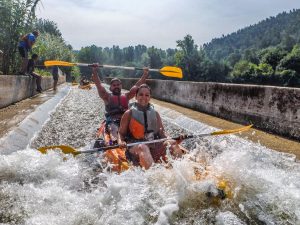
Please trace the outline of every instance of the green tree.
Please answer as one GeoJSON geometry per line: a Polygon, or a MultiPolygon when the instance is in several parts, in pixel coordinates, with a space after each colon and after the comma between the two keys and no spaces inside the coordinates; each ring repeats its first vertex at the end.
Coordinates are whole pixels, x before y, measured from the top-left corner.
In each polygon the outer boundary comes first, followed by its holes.
{"type": "Polygon", "coordinates": [[[124,53],[124,60],[127,62],[133,62],[134,60],[134,48],[133,46],[129,46],[129,47],[123,49],[124,53]]]}
{"type": "Polygon", "coordinates": [[[147,52],[147,47],[144,45],[138,45],[134,47],[134,61],[141,61],[142,57],[143,54],[147,52]]]}
{"type": "Polygon", "coordinates": [[[35,46],[34,47],[34,52],[40,56],[41,57],[39,57],[41,61],[50,60],[74,61],[74,55],[70,46],[66,44],[62,38],[57,36],[52,35],[48,33],[40,33],[40,35],[36,42],[35,46]]]}
{"type": "Polygon", "coordinates": [[[232,77],[234,81],[243,82],[243,81],[252,80],[251,77],[252,79],[255,75],[256,69],[257,66],[254,64],[245,60],[241,60],[235,65],[231,73],[230,74],[232,77]]]}
{"type": "Polygon", "coordinates": [[[295,45],[290,53],[288,54],[280,61],[279,68],[285,68],[287,69],[296,71],[299,75],[300,73],[300,44],[296,44],[298,45],[295,45]]]}
{"type": "Polygon", "coordinates": [[[11,72],[15,72],[19,66],[17,63],[16,53],[18,41],[19,41],[21,36],[27,33],[32,31],[35,14],[36,7],[40,0],[0,0],[0,48],[3,52],[2,72],[3,71],[5,75],[11,72]]]}
{"type": "Polygon", "coordinates": [[[232,53],[228,56],[226,60],[231,68],[232,67],[237,63],[237,62],[241,60],[242,56],[241,54],[236,51],[237,52],[232,53]]]}
{"type": "Polygon", "coordinates": [[[147,50],[147,51],[149,58],[149,66],[152,68],[160,68],[162,65],[162,61],[159,50],[156,48],[152,46],[152,47],[147,50]]]}
{"type": "Polygon", "coordinates": [[[74,77],[77,82],[81,81],[80,80],[80,77],[81,75],[79,67],[72,67],[70,73],[72,77],[74,77]]]}
{"type": "Polygon", "coordinates": [[[258,64],[259,62],[259,60],[255,49],[246,49],[244,53],[243,60],[245,60],[255,64],[258,64]]]}
{"type": "Polygon", "coordinates": [[[117,65],[121,65],[123,60],[123,55],[121,49],[120,50],[119,46],[115,46],[114,44],[112,51],[113,51],[113,60],[117,65]]]}
{"type": "Polygon", "coordinates": [[[171,65],[171,66],[176,64],[175,59],[175,55],[177,51],[178,50],[174,49],[168,48],[166,51],[166,56],[163,60],[162,58],[163,62],[163,64],[167,65],[171,65]]]}
{"type": "MultiPolygon", "coordinates": [[[[110,54],[108,49],[104,49],[95,45],[91,45],[83,48],[78,52],[77,56],[77,60],[84,63],[97,63],[104,64],[108,59],[110,54]]],[[[83,76],[90,77],[91,73],[91,69],[87,67],[82,67],[81,66],[80,71],[83,75],[83,76]]]]}
{"type": "Polygon", "coordinates": [[[256,75],[261,75],[270,77],[270,76],[274,74],[274,70],[273,70],[272,66],[266,63],[260,63],[256,68],[256,75]]]}
{"type": "Polygon", "coordinates": [[[183,69],[184,77],[185,80],[205,80],[203,71],[201,67],[201,61],[202,63],[204,59],[204,55],[203,53],[198,51],[198,46],[194,44],[194,41],[191,35],[186,35],[183,40],[178,40],[177,43],[177,47],[179,47],[179,51],[175,53],[175,60],[177,65],[183,69]]]}
{"type": "Polygon", "coordinates": [[[281,60],[287,53],[286,51],[278,47],[271,47],[269,48],[263,49],[259,54],[260,62],[268,64],[272,66],[272,67],[274,71],[281,60]]]}
{"type": "Polygon", "coordinates": [[[62,38],[62,35],[59,29],[58,28],[56,23],[52,21],[44,19],[38,19],[36,23],[35,24],[36,29],[43,33],[48,33],[48,34],[62,38]]]}
{"type": "Polygon", "coordinates": [[[297,42],[295,38],[290,35],[286,33],[283,36],[281,43],[280,43],[283,48],[288,51],[291,51],[293,47],[297,42]]]}

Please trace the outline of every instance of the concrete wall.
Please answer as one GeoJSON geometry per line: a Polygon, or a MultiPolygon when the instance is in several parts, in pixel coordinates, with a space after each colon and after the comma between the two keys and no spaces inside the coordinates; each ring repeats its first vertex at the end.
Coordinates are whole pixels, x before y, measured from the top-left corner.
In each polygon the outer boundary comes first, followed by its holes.
{"type": "MultiPolygon", "coordinates": [[[[36,82],[34,78],[28,76],[14,75],[0,75],[0,108],[3,108],[9,105],[22,100],[33,96],[37,94],[36,89],[36,82]]],[[[49,89],[53,87],[53,78],[51,77],[42,77],[42,80],[41,85],[43,90],[45,90],[49,89]]],[[[65,76],[59,76],[58,84],[64,83],[65,81],[65,76]]]]}
{"type": "MultiPolygon", "coordinates": [[[[244,124],[253,123],[255,127],[277,134],[295,139],[300,141],[300,88],[290,88],[267,86],[230,84],[214,83],[188,82],[164,80],[148,80],[147,82],[150,86],[152,90],[152,96],[157,99],[170,102],[202,112],[217,116],[225,119],[244,124]]],[[[136,79],[122,79],[123,88],[128,89],[136,82],[136,79]]],[[[109,78],[105,81],[109,83],[109,78]]]]}

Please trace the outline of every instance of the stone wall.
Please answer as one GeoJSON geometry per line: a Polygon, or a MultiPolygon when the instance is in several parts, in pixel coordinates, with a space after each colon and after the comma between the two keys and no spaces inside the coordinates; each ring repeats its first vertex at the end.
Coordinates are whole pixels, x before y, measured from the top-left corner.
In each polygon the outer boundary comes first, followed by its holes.
{"type": "MultiPolygon", "coordinates": [[[[253,123],[255,127],[277,134],[298,140],[300,140],[300,88],[290,88],[267,86],[230,84],[203,82],[189,82],[165,80],[148,80],[147,82],[152,90],[152,96],[157,99],[173,103],[202,112],[232,121],[244,124],[253,123]]],[[[136,82],[136,79],[122,79],[123,88],[128,89],[136,82]]],[[[110,78],[106,78],[106,82],[109,82],[110,78]]]]}
{"type": "MultiPolygon", "coordinates": [[[[33,96],[37,94],[36,89],[36,80],[33,78],[28,76],[16,75],[0,75],[0,108],[3,108],[9,105],[22,100],[33,96]]],[[[45,90],[49,89],[53,87],[53,78],[51,77],[42,77],[42,80],[41,85],[43,90],[45,90]]],[[[65,81],[65,76],[59,76],[58,84],[64,83],[65,81]]]]}

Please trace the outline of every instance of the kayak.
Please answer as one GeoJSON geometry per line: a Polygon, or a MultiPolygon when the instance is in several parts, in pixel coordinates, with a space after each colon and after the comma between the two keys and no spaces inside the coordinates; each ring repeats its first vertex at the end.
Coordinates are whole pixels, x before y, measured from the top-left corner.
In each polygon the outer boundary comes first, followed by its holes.
{"type": "MultiPolygon", "coordinates": [[[[217,204],[221,200],[228,198],[232,198],[231,188],[228,182],[223,179],[213,176],[209,169],[205,169],[205,172],[201,171],[194,166],[194,176],[193,180],[198,180],[211,179],[215,180],[216,185],[215,186],[214,191],[208,191],[205,196],[209,197],[212,201],[212,202],[217,204]]],[[[109,163],[111,167],[111,171],[118,173],[121,173],[129,169],[133,165],[126,159],[125,149],[119,148],[113,148],[115,149],[105,150],[104,155],[105,160],[109,163]]],[[[96,134],[97,139],[94,144],[94,148],[98,148],[105,147],[113,145],[116,145],[116,143],[112,143],[111,140],[110,134],[105,132],[105,120],[101,125],[96,134]]],[[[196,164],[199,162],[192,162],[196,164]]]]}
{"type": "MultiPolygon", "coordinates": [[[[114,172],[120,173],[124,171],[129,169],[130,166],[125,154],[125,149],[119,148],[113,148],[115,149],[108,150],[104,152],[104,157],[111,166],[111,170],[114,172]]],[[[101,125],[96,134],[96,140],[93,147],[98,148],[110,146],[116,144],[111,142],[111,138],[109,133],[105,132],[105,122],[102,122],[101,125]]]]}
{"type": "Polygon", "coordinates": [[[90,90],[92,88],[91,84],[86,84],[84,85],[80,85],[77,87],[81,89],[90,90]]]}

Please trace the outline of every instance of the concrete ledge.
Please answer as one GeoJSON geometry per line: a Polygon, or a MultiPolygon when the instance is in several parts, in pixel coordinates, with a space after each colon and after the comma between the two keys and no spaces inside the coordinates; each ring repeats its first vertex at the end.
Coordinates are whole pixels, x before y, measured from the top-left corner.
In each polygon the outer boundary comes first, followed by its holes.
{"type": "Polygon", "coordinates": [[[59,88],[57,92],[49,99],[42,104],[36,107],[35,110],[28,115],[23,119],[18,124],[13,126],[11,130],[2,137],[0,137],[0,155],[8,155],[16,151],[22,150],[29,146],[30,146],[32,138],[36,135],[37,131],[41,130],[44,124],[49,118],[52,112],[56,110],[56,108],[62,100],[66,97],[70,90],[70,86],[65,85],[61,88],[59,88]]]}
{"type": "MultiPolygon", "coordinates": [[[[28,76],[16,75],[0,75],[0,108],[3,108],[9,105],[22,100],[33,96],[37,94],[36,89],[36,82],[34,78],[28,76]]],[[[42,77],[41,85],[43,90],[45,90],[49,89],[53,87],[53,78],[51,77],[42,77]]],[[[59,76],[58,84],[64,83],[66,78],[64,77],[66,76],[59,76]]]]}
{"type": "MultiPolygon", "coordinates": [[[[267,86],[230,84],[203,82],[188,82],[165,80],[148,80],[147,82],[152,90],[152,96],[157,99],[173,103],[202,112],[232,121],[244,124],[253,123],[255,127],[277,134],[294,139],[300,140],[300,88],[290,88],[267,86]]],[[[128,89],[138,80],[136,79],[121,79],[123,88],[128,89]]],[[[107,84],[111,78],[106,78],[107,84]]]]}

